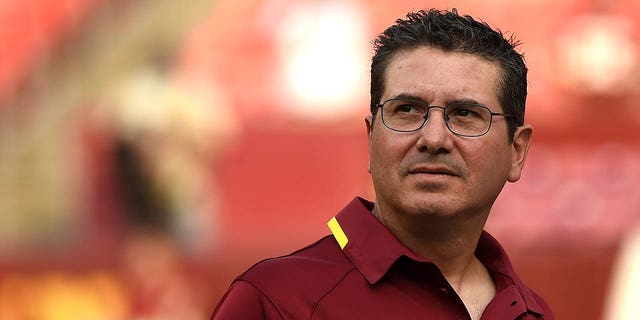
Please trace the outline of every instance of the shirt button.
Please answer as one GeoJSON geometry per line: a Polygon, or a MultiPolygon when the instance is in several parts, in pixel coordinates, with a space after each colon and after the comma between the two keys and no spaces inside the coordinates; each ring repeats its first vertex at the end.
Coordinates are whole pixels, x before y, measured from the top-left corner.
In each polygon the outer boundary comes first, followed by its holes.
{"type": "Polygon", "coordinates": [[[449,290],[448,289],[444,287],[440,287],[439,290],[442,295],[447,295],[449,294],[449,290]]]}

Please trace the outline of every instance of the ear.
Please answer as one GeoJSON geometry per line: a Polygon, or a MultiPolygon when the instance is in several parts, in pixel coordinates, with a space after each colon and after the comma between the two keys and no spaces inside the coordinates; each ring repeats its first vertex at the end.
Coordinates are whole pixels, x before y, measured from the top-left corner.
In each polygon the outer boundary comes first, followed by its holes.
{"type": "MultiPolygon", "coordinates": [[[[373,122],[374,120],[372,115],[367,115],[365,118],[366,127],[367,131],[367,135],[369,143],[369,153],[370,151],[371,142],[371,138],[373,127],[373,122]]],[[[371,173],[371,168],[370,161],[369,159],[368,166],[368,172],[371,173]]]]}
{"type": "Polygon", "coordinates": [[[370,140],[373,127],[373,116],[370,114],[365,117],[365,121],[367,130],[367,135],[369,138],[370,140]]]}
{"type": "Polygon", "coordinates": [[[508,182],[515,182],[519,180],[522,172],[530,145],[533,132],[533,127],[529,124],[525,124],[525,125],[518,127],[514,135],[512,146],[512,151],[511,166],[508,177],[508,182]]]}

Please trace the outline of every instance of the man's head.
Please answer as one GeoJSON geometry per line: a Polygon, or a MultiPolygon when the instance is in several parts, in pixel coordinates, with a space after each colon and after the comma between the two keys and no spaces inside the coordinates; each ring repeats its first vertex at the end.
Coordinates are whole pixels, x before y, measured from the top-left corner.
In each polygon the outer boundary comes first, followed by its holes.
{"type": "Polygon", "coordinates": [[[398,217],[398,213],[413,215],[439,217],[485,217],[507,181],[516,182],[520,177],[530,142],[533,127],[523,122],[524,105],[526,93],[526,69],[521,56],[513,50],[513,45],[498,33],[468,17],[460,17],[455,13],[431,11],[410,14],[408,20],[399,21],[376,40],[378,45],[372,68],[372,115],[367,116],[366,121],[369,138],[369,166],[376,194],[376,205],[380,213],[390,218],[398,217]]]}
{"type": "Polygon", "coordinates": [[[469,16],[460,16],[455,9],[451,12],[432,9],[428,11],[420,11],[408,14],[406,20],[398,19],[395,24],[387,29],[374,41],[375,49],[375,54],[372,59],[371,72],[371,113],[375,116],[385,88],[385,77],[387,69],[391,61],[397,53],[423,46],[429,46],[449,52],[469,53],[499,64],[501,72],[497,94],[504,113],[513,115],[512,121],[508,121],[509,136],[513,137],[516,127],[523,124],[527,91],[527,70],[522,55],[516,52],[515,48],[518,44],[513,38],[507,39],[498,31],[493,30],[485,23],[478,22],[469,16]]]}

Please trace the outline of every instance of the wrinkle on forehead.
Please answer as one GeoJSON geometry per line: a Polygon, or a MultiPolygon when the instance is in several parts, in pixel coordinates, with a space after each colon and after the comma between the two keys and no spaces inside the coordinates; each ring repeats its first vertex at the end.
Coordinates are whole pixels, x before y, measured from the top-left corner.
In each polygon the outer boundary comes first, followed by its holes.
{"type": "Polygon", "coordinates": [[[385,90],[382,101],[388,99],[401,92],[389,92],[395,88],[401,87],[404,93],[410,94],[419,97],[429,103],[442,103],[453,100],[468,99],[475,100],[485,105],[490,105],[494,111],[502,110],[498,100],[500,69],[497,62],[490,61],[480,56],[468,53],[444,51],[436,48],[425,46],[397,52],[392,58],[385,75],[385,90]]]}

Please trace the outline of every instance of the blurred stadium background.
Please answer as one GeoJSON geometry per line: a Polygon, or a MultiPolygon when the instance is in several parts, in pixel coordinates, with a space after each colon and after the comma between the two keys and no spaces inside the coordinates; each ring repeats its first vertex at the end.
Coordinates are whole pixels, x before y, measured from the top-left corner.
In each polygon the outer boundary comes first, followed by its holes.
{"type": "Polygon", "coordinates": [[[325,222],[353,196],[373,197],[368,175],[364,117],[368,110],[368,67],[372,49],[370,43],[377,33],[408,11],[428,7],[457,8],[519,38],[531,72],[527,116],[536,128],[534,142],[522,181],[506,187],[486,227],[504,243],[522,277],[549,301],[560,319],[602,319],[620,241],[640,223],[640,146],[637,129],[640,125],[640,1],[634,0],[408,1],[356,0],[21,0],[0,1],[0,319],[206,319],[233,277],[263,257],[285,254],[326,234],[325,222]]]}

